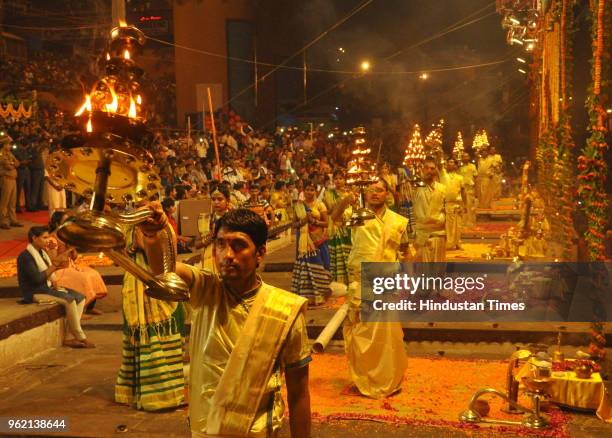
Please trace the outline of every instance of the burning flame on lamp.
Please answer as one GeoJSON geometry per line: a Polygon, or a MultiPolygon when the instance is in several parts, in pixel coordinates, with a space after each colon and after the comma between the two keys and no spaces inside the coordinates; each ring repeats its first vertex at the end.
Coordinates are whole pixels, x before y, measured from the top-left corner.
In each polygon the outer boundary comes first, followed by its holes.
{"type": "Polygon", "coordinates": [[[127,24],[125,20],[121,19],[119,19],[119,27],[127,27],[127,24]]]}
{"type": "Polygon", "coordinates": [[[75,115],[76,116],[80,116],[86,110],[89,112],[91,112],[92,108],[90,95],[88,94],[87,93],[85,102],[83,105],[77,112],[75,115]]]}
{"type": "Polygon", "coordinates": [[[141,95],[137,95],[136,99],[136,103],[139,105],[143,104],[142,103],[142,100],[141,95]]]}
{"type": "Polygon", "coordinates": [[[89,133],[93,132],[93,129],[91,117],[88,120],[86,127],[86,131],[89,133]]]}
{"type": "Polygon", "coordinates": [[[113,86],[109,87],[111,94],[112,98],[112,102],[109,104],[105,104],[106,111],[112,113],[116,113],[118,109],[118,99],[113,86]]]}
{"type": "Polygon", "coordinates": [[[131,118],[135,119],[137,117],[136,104],[133,98],[130,97],[130,105],[128,113],[128,117],[131,118]]]}
{"type": "Polygon", "coordinates": [[[108,62],[111,58],[109,53],[107,53],[106,55],[106,59],[108,62]]]}
{"type": "Polygon", "coordinates": [[[130,54],[129,50],[125,49],[123,56],[124,56],[124,59],[129,60],[130,58],[130,54]]]}

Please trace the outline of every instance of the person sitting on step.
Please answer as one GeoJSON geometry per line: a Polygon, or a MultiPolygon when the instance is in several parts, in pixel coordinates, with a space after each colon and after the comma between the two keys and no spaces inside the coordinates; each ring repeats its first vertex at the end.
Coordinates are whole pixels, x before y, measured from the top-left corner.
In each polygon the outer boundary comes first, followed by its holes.
{"type": "Polygon", "coordinates": [[[45,226],[32,226],[27,234],[29,243],[25,250],[20,253],[17,259],[18,282],[23,296],[23,303],[27,304],[37,302],[50,301],[60,304],[65,308],[67,327],[74,339],[64,341],[64,345],[74,348],[91,348],[96,347],[87,338],[80,324],[80,320],[85,304],[85,297],[72,289],[59,288],[54,282],[54,272],[68,265],[69,251],[58,254],[56,258],[52,260],[44,249],[48,246],[49,235],[48,230],[45,226]]]}

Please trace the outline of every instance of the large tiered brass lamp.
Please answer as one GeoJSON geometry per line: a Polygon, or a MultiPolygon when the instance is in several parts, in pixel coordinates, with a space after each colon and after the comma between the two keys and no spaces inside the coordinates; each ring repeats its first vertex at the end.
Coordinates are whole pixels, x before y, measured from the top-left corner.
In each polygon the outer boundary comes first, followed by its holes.
{"type": "Polygon", "coordinates": [[[143,72],[133,60],[145,43],[144,34],[134,26],[121,26],[112,29],[104,64],[104,72],[86,96],[84,102],[75,115],[81,133],[65,137],[61,148],[50,155],[47,164],[48,176],[66,189],[78,193],[91,200],[88,209],[72,216],[58,230],[58,237],[65,243],[86,251],[103,251],[114,261],[147,285],[147,293],[156,298],[185,301],[188,297],[187,285],[174,273],[176,265],[176,254],[170,226],[163,229],[160,234],[164,242],[163,249],[164,273],[156,276],[139,266],[125,253],[126,241],[126,229],[147,220],[152,214],[148,207],[128,213],[120,212],[122,207],[145,202],[161,190],[159,174],[149,149],[153,136],[146,126],[143,108],[143,97],[140,90],[143,72]]]}

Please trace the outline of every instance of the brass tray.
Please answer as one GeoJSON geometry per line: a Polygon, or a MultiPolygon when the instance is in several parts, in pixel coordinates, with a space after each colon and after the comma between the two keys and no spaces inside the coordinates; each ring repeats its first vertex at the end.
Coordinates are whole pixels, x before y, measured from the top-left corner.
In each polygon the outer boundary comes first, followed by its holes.
{"type": "Polygon", "coordinates": [[[83,141],[75,141],[73,145],[65,146],[61,149],[50,154],[47,163],[47,170],[51,179],[66,189],[85,196],[91,196],[96,178],[96,170],[100,161],[104,159],[109,159],[111,163],[106,200],[113,204],[119,204],[146,199],[160,190],[161,182],[151,154],[142,148],[133,146],[129,141],[117,141],[119,137],[109,134],[94,136],[83,141]]]}

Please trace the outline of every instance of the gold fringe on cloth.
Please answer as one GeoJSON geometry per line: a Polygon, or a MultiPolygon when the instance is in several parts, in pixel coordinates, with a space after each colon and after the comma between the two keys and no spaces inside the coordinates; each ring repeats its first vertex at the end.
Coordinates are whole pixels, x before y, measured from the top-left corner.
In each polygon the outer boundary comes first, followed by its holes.
{"type": "Polygon", "coordinates": [[[20,102],[16,110],[12,103],[8,103],[5,108],[0,102],[0,117],[5,118],[11,117],[16,119],[25,118],[30,118],[33,112],[32,105],[26,110],[23,102],[20,102]]]}

